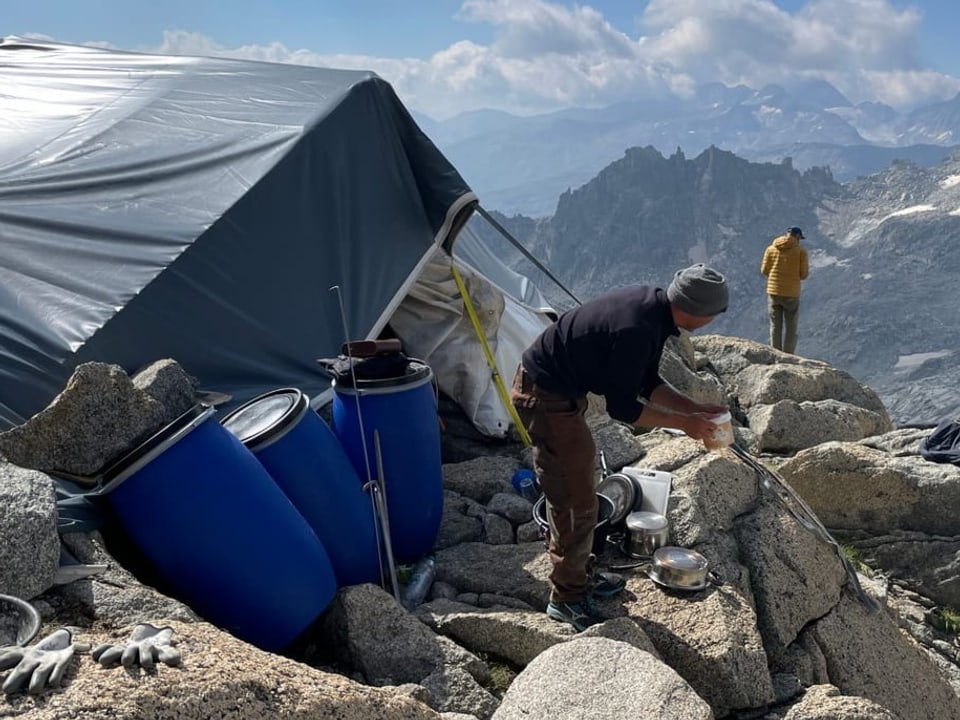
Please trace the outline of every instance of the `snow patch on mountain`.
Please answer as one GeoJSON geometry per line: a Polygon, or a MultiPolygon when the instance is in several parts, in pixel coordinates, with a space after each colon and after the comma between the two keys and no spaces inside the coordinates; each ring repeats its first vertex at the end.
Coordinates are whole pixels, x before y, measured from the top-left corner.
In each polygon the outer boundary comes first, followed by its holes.
{"type": "Polygon", "coordinates": [[[939,351],[912,354],[899,356],[894,367],[895,370],[910,370],[918,367],[927,361],[950,356],[953,352],[950,350],[941,350],[939,351]]]}
{"type": "Polygon", "coordinates": [[[809,254],[809,266],[814,269],[825,268],[839,263],[840,259],[824,251],[816,250],[809,254]]]}
{"type": "Polygon", "coordinates": [[[937,206],[926,204],[921,205],[917,205],[901,209],[890,213],[884,217],[881,223],[888,219],[896,217],[919,214],[919,213],[935,211],[937,206]]]}
{"type": "Polygon", "coordinates": [[[869,238],[871,234],[889,215],[883,218],[867,217],[862,217],[853,221],[848,230],[843,236],[838,239],[838,244],[845,248],[850,248],[869,238]]]}

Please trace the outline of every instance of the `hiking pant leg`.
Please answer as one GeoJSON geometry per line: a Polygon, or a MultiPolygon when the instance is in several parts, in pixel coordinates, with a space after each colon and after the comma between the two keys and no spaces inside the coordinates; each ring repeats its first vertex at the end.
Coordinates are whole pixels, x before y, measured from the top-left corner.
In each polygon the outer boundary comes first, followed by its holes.
{"type": "Polygon", "coordinates": [[[774,349],[781,350],[783,346],[782,341],[783,314],[782,308],[779,303],[779,296],[773,295],[768,295],[768,311],[770,323],[770,344],[774,349]]]}
{"type": "Polygon", "coordinates": [[[596,448],[585,419],[587,401],[585,397],[571,398],[545,391],[533,384],[526,373],[519,373],[514,382],[512,401],[529,432],[534,445],[534,462],[547,505],[547,517],[550,528],[548,550],[553,569],[550,576],[552,600],[558,602],[575,602],[583,599],[588,592],[590,583],[589,566],[598,511],[598,504],[594,483],[596,448]]]}
{"type": "Polygon", "coordinates": [[[794,353],[796,348],[798,333],[799,297],[782,297],[780,303],[782,309],[784,325],[784,330],[783,351],[790,353],[794,353]]]}

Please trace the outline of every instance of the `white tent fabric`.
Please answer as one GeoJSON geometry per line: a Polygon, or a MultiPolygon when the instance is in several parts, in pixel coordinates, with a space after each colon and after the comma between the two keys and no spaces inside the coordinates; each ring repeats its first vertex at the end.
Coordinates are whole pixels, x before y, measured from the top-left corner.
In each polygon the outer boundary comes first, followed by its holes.
{"type": "Polygon", "coordinates": [[[481,273],[509,295],[524,305],[542,312],[555,312],[543,296],[538,286],[528,277],[509,268],[497,255],[491,245],[483,241],[474,229],[474,223],[485,221],[482,215],[475,215],[470,222],[465,225],[458,236],[454,251],[456,256],[481,273]]]}
{"type": "Polygon", "coordinates": [[[489,279],[491,274],[486,267],[482,274],[459,259],[454,260],[446,253],[437,251],[391,319],[390,325],[402,341],[408,353],[426,361],[434,370],[440,389],[460,405],[477,430],[490,437],[505,437],[511,423],[511,418],[498,393],[493,376],[451,271],[451,262],[456,262],[503,381],[508,391],[523,351],[538,334],[552,322],[547,312],[523,304],[489,279]]]}

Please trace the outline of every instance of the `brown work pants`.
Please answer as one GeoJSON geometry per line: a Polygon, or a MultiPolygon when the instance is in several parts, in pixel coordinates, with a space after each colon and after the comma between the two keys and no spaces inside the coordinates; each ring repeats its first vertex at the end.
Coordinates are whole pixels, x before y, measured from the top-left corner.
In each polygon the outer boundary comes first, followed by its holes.
{"type": "Polygon", "coordinates": [[[575,602],[583,599],[589,593],[593,537],[599,511],[594,482],[596,447],[585,419],[587,397],[572,398],[546,391],[536,386],[521,366],[517,371],[512,389],[511,400],[533,441],[535,469],[547,502],[547,518],[551,529],[548,550],[553,569],[550,577],[552,602],[575,602]]]}

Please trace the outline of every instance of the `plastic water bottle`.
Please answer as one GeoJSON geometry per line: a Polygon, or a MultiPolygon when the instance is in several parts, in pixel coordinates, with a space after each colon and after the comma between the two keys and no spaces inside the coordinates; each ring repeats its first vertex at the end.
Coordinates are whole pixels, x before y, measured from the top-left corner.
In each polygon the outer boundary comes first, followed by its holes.
{"type": "Polygon", "coordinates": [[[424,601],[433,583],[435,576],[435,559],[434,555],[428,555],[417,562],[414,566],[409,581],[401,592],[401,603],[407,610],[412,611],[424,601]]]}
{"type": "Polygon", "coordinates": [[[538,498],[539,494],[537,479],[534,472],[525,468],[521,468],[516,471],[512,478],[512,483],[517,493],[531,502],[533,502],[538,498]]]}

